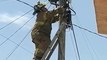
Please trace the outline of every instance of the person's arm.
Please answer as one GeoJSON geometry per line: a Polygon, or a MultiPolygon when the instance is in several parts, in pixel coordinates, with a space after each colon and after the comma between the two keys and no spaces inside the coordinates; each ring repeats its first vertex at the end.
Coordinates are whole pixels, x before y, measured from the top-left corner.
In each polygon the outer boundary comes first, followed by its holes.
{"type": "Polygon", "coordinates": [[[53,17],[52,22],[52,23],[56,23],[54,22],[59,21],[59,14],[57,14],[53,17]]]}
{"type": "Polygon", "coordinates": [[[55,10],[50,11],[51,14],[53,18],[52,19],[52,23],[56,23],[54,22],[59,21],[59,14],[63,14],[64,12],[64,8],[61,7],[55,10]]]}
{"type": "Polygon", "coordinates": [[[64,8],[62,7],[60,7],[55,10],[50,11],[53,16],[57,14],[63,14],[64,12],[64,8]]]}

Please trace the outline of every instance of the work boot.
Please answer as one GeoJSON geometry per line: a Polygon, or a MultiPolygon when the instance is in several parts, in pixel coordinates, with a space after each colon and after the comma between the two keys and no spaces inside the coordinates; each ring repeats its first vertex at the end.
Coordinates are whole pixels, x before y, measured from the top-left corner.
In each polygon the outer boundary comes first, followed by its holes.
{"type": "Polygon", "coordinates": [[[42,59],[37,59],[33,58],[32,60],[40,60],[42,59]]]}
{"type": "Polygon", "coordinates": [[[42,57],[35,57],[37,58],[33,58],[33,60],[41,60],[42,57]]]}
{"type": "Polygon", "coordinates": [[[35,60],[35,58],[31,59],[34,60],[35,60]]]}

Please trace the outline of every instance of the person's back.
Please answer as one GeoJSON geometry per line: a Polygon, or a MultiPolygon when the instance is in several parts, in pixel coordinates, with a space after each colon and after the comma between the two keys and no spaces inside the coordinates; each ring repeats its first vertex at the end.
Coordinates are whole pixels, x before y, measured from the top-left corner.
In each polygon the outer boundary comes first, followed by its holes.
{"type": "MultiPolygon", "coordinates": [[[[37,15],[36,23],[35,24],[32,31],[36,32],[40,32],[38,33],[46,36],[49,38],[50,38],[50,32],[51,34],[52,25],[51,27],[52,21],[51,20],[52,18],[49,13],[48,11],[44,12],[39,12],[37,15]]],[[[35,35],[35,37],[36,37],[36,36],[35,35]]]]}

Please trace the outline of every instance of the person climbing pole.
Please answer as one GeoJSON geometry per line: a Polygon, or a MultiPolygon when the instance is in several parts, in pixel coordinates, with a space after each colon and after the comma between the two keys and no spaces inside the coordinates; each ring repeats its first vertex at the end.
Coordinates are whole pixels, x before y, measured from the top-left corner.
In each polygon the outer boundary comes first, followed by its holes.
{"type": "Polygon", "coordinates": [[[59,20],[59,14],[63,14],[64,10],[64,8],[62,7],[60,7],[54,10],[50,11],[47,11],[49,10],[45,7],[46,5],[39,2],[38,1],[37,5],[34,6],[34,10],[33,15],[37,14],[35,15],[37,16],[36,21],[31,33],[32,39],[32,41],[35,45],[36,50],[35,51],[34,55],[33,60],[41,60],[42,57],[48,47],[51,42],[50,36],[52,28],[52,23],[54,23],[59,20]]]}

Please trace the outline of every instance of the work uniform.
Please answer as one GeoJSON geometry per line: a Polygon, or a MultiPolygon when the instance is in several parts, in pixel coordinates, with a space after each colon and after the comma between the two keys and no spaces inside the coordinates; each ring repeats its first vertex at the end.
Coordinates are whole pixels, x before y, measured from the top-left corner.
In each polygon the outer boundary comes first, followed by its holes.
{"type": "Polygon", "coordinates": [[[57,9],[52,11],[44,11],[46,12],[42,11],[37,13],[37,18],[34,26],[31,33],[32,37],[32,41],[36,46],[36,50],[34,55],[34,59],[36,59],[41,60],[41,59],[43,55],[50,43],[51,42],[50,37],[51,32],[52,28],[52,23],[53,23],[59,20],[58,14],[63,13],[64,9],[60,8],[57,9]]]}

